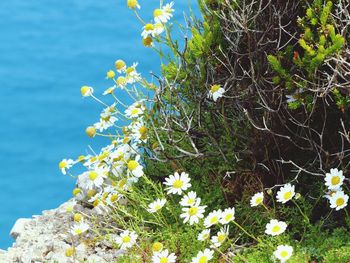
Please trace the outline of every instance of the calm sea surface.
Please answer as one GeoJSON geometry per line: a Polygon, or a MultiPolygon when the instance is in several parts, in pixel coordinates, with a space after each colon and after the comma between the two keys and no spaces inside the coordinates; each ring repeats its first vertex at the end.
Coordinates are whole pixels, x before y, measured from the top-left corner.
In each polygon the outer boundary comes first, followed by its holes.
{"type": "MultiPolygon", "coordinates": [[[[130,64],[135,61],[140,62],[139,71],[145,76],[151,71],[158,72],[160,62],[154,51],[142,47],[140,35],[141,25],[135,21],[135,15],[125,6],[126,0],[0,0],[0,121],[1,125],[0,132],[0,248],[7,248],[13,242],[8,233],[17,218],[39,214],[42,210],[54,208],[69,198],[74,187],[74,180],[61,174],[57,166],[61,159],[67,157],[76,157],[87,150],[89,144],[97,148],[107,142],[93,142],[85,136],[85,128],[97,120],[101,109],[98,104],[88,99],[82,99],[80,95],[80,87],[86,84],[94,87],[96,94],[100,94],[112,84],[104,78],[106,71],[113,68],[113,62],[120,57],[130,64]]],[[[176,21],[184,22],[183,12],[188,6],[187,0],[175,1],[176,21]]],[[[148,6],[143,5],[142,11],[149,19],[158,1],[138,1],[147,2],[148,6]]]]}

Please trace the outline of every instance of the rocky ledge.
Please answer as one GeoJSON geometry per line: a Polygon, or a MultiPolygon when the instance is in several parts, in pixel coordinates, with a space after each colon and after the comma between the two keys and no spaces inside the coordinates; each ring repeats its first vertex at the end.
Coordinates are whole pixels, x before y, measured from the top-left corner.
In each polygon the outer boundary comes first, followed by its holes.
{"type": "MultiPolygon", "coordinates": [[[[41,215],[26,219],[18,219],[11,231],[11,236],[15,239],[15,243],[7,250],[0,250],[0,263],[60,263],[83,262],[96,263],[115,262],[117,258],[123,251],[113,249],[111,244],[107,242],[96,243],[93,247],[83,243],[78,243],[74,241],[69,233],[70,228],[73,224],[73,218],[71,213],[67,213],[66,209],[68,202],[56,209],[44,211],[41,215]],[[75,254],[71,257],[66,257],[66,250],[75,245],[75,254]]],[[[97,215],[94,210],[88,209],[76,204],[74,210],[89,215],[97,215]]],[[[93,238],[92,236],[87,236],[86,239],[93,238]]]]}

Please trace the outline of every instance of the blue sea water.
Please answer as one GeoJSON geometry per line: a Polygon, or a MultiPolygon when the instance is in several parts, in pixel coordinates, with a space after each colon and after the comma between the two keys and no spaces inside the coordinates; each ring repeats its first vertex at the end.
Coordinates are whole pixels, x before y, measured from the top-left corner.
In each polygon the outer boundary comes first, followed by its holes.
{"type": "MultiPolygon", "coordinates": [[[[89,99],[82,99],[80,95],[80,87],[85,84],[95,87],[96,94],[100,94],[112,84],[105,78],[105,72],[113,68],[114,60],[122,58],[129,64],[135,61],[140,62],[139,71],[145,76],[151,71],[159,72],[160,61],[155,52],[142,46],[140,37],[141,27],[131,10],[127,9],[124,0],[0,0],[0,125],[0,248],[7,248],[13,242],[8,233],[17,218],[39,214],[42,210],[54,208],[69,198],[74,187],[74,179],[61,174],[57,165],[62,158],[75,157],[86,152],[88,144],[97,147],[103,145],[105,141],[95,143],[85,135],[85,128],[95,122],[98,118],[101,107],[89,99]]],[[[175,3],[175,20],[183,22],[183,11],[188,9],[188,1],[182,0],[175,3]]],[[[139,1],[143,7],[141,13],[150,19],[158,1],[139,1]]]]}

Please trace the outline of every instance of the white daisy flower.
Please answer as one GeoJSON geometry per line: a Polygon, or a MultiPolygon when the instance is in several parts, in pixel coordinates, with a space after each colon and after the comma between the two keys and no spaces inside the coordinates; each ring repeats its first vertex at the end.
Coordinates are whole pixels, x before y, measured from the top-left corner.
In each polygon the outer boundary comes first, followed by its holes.
{"type": "Polygon", "coordinates": [[[250,202],[251,207],[254,207],[259,205],[262,204],[264,197],[264,196],[263,192],[259,192],[259,193],[254,194],[251,199],[250,202]]]}
{"type": "Polygon", "coordinates": [[[160,252],[156,252],[158,253],[153,254],[152,258],[152,262],[155,263],[175,263],[177,258],[175,254],[176,253],[170,253],[169,255],[169,251],[166,249],[160,252]]]}
{"type": "Polygon", "coordinates": [[[127,163],[128,172],[132,174],[131,175],[137,178],[138,178],[144,175],[143,168],[143,166],[138,162],[140,158],[139,154],[135,159],[136,160],[129,160],[127,163]]]}
{"type": "Polygon", "coordinates": [[[116,88],[116,85],[113,86],[107,89],[103,92],[103,96],[104,95],[112,94],[116,88]]]}
{"type": "Polygon", "coordinates": [[[229,228],[223,228],[216,234],[218,235],[212,236],[211,241],[214,247],[220,247],[224,242],[227,238],[229,233],[229,228]]]}
{"type": "Polygon", "coordinates": [[[339,189],[342,185],[345,178],[343,175],[343,171],[336,168],[334,169],[330,169],[330,173],[326,173],[325,180],[325,184],[328,188],[330,190],[334,190],[339,189]]]}
{"type": "Polygon", "coordinates": [[[335,208],[336,212],[337,211],[346,207],[349,199],[349,196],[342,191],[343,190],[339,190],[333,193],[329,196],[330,206],[331,208],[335,208]]]}
{"type": "Polygon", "coordinates": [[[138,236],[134,231],[124,230],[120,235],[115,238],[115,242],[120,246],[120,249],[124,250],[130,248],[135,244],[138,237],[138,236]]]}
{"type": "Polygon", "coordinates": [[[276,220],[275,219],[271,219],[269,223],[266,226],[265,233],[269,235],[276,236],[282,233],[286,230],[287,226],[287,224],[285,222],[276,220]]]}
{"type": "Polygon", "coordinates": [[[157,212],[165,205],[166,201],[166,199],[160,199],[158,198],[157,200],[149,204],[148,207],[149,207],[148,212],[152,213],[156,213],[157,212]]]}
{"type": "Polygon", "coordinates": [[[100,121],[94,124],[95,129],[100,130],[98,131],[102,132],[115,125],[113,124],[118,120],[115,116],[109,115],[101,115],[100,121]]]}
{"type": "Polygon", "coordinates": [[[227,224],[234,220],[235,218],[235,209],[233,208],[228,208],[224,210],[221,215],[220,222],[222,224],[227,224]]]}
{"type": "Polygon", "coordinates": [[[64,159],[59,163],[59,167],[61,170],[62,174],[66,175],[64,174],[66,174],[66,170],[71,168],[73,166],[74,162],[72,159],[64,159]]]}
{"type": "Polygon", "coordinates": [[[221,209],[213,211],[205,218],[204,222],[204,226],[207,228],[208,228],[219,223],[220,219],[221,219],[222,213],[221,209]]]}
{"type": "Polygon", "coordinates": [[[143,38],[147,38],[150,35],[152,35],[154,29],[154,25],[150,23],[146,24],[143,28],[143,33],[142,31],[141,35],[143,38]]]}
{"type": "Polygon", "coordinates": [[[182,172],[180,176],[178,172],[175,172],[174,175],[170,175],[167,179],[166,177],[165,180],[164,184],[168,186],[166,189],[168,194],[176,194],[180,195],[191,186],[190,179],[188,174],[184,172],[182,172]]]}
{"type": "Polygon", "coordinates": [[[132,138],[137,142],[147,142],[148,136],[147,138],[147,134],[148,130],[143,121],[137,121],[132,123],[131,128],[132,138]]]}
{"type": "Polygon", "coordinates": [[[87,187],[88,189],[99,188],[103,185],[105,178],[107,178],[108,170],[101,168],[91,171],[90,170],[87,174],[89,180],[87,182],[87,187]]]}
{"type": "Polygon", "coordinates": [[[180,216],[180,218],[184,218],[183,224],[189,222],[190,225],[197,224],[199,221],[199,219],[204,217],[203,212],[204,214],[206,206],[200,206],[200,199],[197,199],[197,201],[193,206],[189,207],[183,207],[182,209],[183,213],[180,216]]]}
{"type": "Polygon", "coordinates": [[[127,109],[125,111],[125,116],[129,118],[137,118],[141,116],[144,112],[143,108],[141,107],[136,107],[133,105],[132,105],[127,109]]]}
{"type": "Polygon", "coordinates": [[[221,86],[216,84],[217,85],[213,85],[210,89],[210,90],[208,94],[208,98],[212,98],[215,102],[221,97],[222,97],[225,91],[221,86]]]}
{"type": "Polygon", "coordinates": [[[82,221],[78,223],[76,223],[76,224],[72,226],[71,231],[72,235],[79,235],[85,232],[89,229],[89,225],[83,221],[82,221]]]}
{"type": "Polygon", "coordinates": [[[282,187],[280,189],[277,193],[277,201],[282,203],[286,203],[287,202],[293,198],[295,194],[295,187],[288,183],[289,184],[286,184],[282,187]]]}
{"type": "Polygon", "coordinates": [[[197,257],[192,258],[192,259],[191,263],[206,263],[210,261],[213,257],[214,253],[214,251],[209,249],[205,249],[204,251],[200,251],[196,256],[197,257]]]}
{"type": "Polygon", "coordinates": [[[197,196],[196,192],[192,191],[190,191],[190,192],[183,196],[180,202],[180,205],[185,207],[186,206],[191,206],[195,204],[198,198],[200,200],[197,196]]]}
{"type": "Polygon", "coordinates": [[[197,239],[200,241],[204,241],[209,240],[210,236],[210,229],[204,229],[204,230],[200,232],[197,239]]]}
{"type": "Polygon", "coordinates": [[[172,3],[167,4],[161,8],[159,9],[155,9],[153,13],[155,23],[164,23],[168,22],[173,15],[174,9],[172,9],[174,2],[170,2],[172,3]]]}
{"type": "Polygon", "coordinates": [[[275,257],[283,263],[287,261],[292,256],[293,252],[293,247],[292,247],[288,245],[279,245],[274,253],[273,253],[275,257]]]}
{"type": "MultiPolygon", "coordinates": [[[[141,74],[137,72],[136,68],[138,64],[139,63],[133,63],[133,65],[127,68],[126,71],[126,82],[129,84],[133,84],[141,80],[141,74]]],[[[133,104],[135,106],[140,105],[138,106],[143,106],[143,105],[139,103],[141,102],[137,102],[133,104]]]]}
{"type": "Polygon", "coordinates": [[[91,87],[87,86],[82,86],[81,89],[81,93],[83,97],[85,97],[92,96],[94,91],[95,90],[91,87]]]}
{"type": "Polygon", "coordinates": [[[164,31],[164,27],[162,23],[156,23],[155,25],[154,23],[154,28],[152,32],[152,36],[155,37],[163,33],[164,31]]]}
{"type": "Polygon", "coordinates": [[[77,203],[74,199],[66,203],[64,203],[62,207],[65,212],[69,213],[73,212],[75,206],[76,206],[77,203]]]}
{"type": "Polygon", "coordinates": [[[125,89],[127,84],[127,80],[126,77],[122,76],[119,76],[115,81],[116,85],[122,89],[125,89]]]}

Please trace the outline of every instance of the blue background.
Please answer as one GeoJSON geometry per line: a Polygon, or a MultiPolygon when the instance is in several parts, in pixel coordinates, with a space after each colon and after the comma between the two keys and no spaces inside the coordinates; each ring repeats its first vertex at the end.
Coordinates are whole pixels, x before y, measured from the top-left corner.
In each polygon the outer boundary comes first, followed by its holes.
{"type": "MultiPolygon", "coordinates": [[[[58,163],[63,158],[70,157],[74,158],[86,152],[88,144],[96,148],[108,143],[102,139],[95,143],[85,135],[85,128],[97,121],[101,108],[98,104],[90,99],[82,99],[80,95],[80,86],[85,85],[94,86],[96,94],[101,94],[107,88],[111,86],[111,82],[105,79],[105,74],[109,69],[113,69],[114,61],[119,58],[123,59],[129,64],[136,61],[140,62],[139,71],[146,77],[150,71],[159,72],[160,61],[154,51],[143,47],[140,36],[141,28],[132,11],[126,7],[126,1],[106,0],[0,0],[0,121],[1,125],[0,132],[0,248],[6,248],[14,242],[9,236],[9,232],[17,218],[40,214],[42,210],[54,208],[71,197],[71,192],[75,183],[73,179],[60,173],[58,163]]],[[[184,23],[183,12],[188,9],[188,2],[180,0],[175,3],[176,15],[174,20],[184,23]]],[[[143,17],[151,19],[152,11],[159,1],[138,1],[148,3],[142,6],[143,17]]]]}

